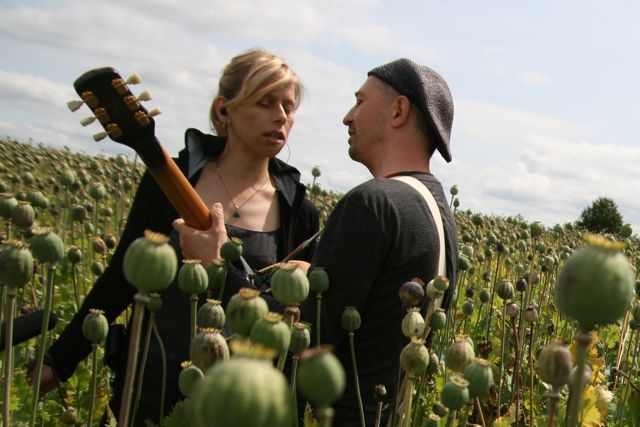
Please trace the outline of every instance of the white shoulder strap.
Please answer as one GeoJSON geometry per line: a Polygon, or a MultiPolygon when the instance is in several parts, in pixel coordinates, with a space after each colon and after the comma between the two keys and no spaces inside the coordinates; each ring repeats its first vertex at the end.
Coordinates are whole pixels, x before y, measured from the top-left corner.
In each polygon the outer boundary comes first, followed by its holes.
{"type": "Polygon", "coordinates": [[[444,229],[441,215],[435,199],[426,186],[422,184],[419,180],[411,176],[404,176],[395,176],[391,178],[393,179],[404,182],[412,187],[422,195],[426,202],[433,216],[437,228],[439,239],[439,254],[438,275],[442,276],[446,276],[445,257],[446,252],[445,247],[444,229]]]}

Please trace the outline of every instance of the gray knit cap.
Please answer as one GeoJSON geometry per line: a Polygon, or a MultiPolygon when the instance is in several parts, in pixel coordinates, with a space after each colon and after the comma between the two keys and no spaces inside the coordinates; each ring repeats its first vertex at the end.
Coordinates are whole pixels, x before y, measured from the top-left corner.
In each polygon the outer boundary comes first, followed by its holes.
{"type": "Polygon", "coordinates": [[[375,68],[368,72],[368,75],[373,75],[391,86],[401,94],[405,96],[424,113],[431,128],[433,139],[439,152],[448,163],[452,160],[449,148],[449,143],[454,113],[453,100],[447,84],[439,74],[430,68],[416,63],[406,58],[401,58],[375,68]]]}

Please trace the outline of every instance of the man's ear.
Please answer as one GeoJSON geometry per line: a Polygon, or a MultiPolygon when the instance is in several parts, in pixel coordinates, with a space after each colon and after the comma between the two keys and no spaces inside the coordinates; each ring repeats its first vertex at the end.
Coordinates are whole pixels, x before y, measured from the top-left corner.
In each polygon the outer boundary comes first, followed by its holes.
{"type": "Polygon", "coordinates": [[[391,124],[394,127],[398,127],[404,125],[408,121],[410,113],[411,104],[409,100],[406,96],[401,95],[394,100],[391,112],[392,115],[391,124]]]}

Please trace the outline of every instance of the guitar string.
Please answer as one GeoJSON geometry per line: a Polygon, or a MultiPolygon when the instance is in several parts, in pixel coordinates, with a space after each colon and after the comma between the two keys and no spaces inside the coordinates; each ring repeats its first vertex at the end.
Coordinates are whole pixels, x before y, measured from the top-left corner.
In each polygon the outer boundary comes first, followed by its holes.
{"type": "Polygon", "coordinates": [[[233,213],[233,217],[239,218],[241,215],[240,209],[245,205],[251,200],[266,187],[270,180],[270,177],[268,176],[264,183],[258,189],[250,188],[254,189],[254,193],[242,203],[243,204],[238,205],[233,198],[224,181],[221,174],[218,160],[216,160],[216,169],[218,177],[222,186],[230,200],[235,209],[233,213]]]}

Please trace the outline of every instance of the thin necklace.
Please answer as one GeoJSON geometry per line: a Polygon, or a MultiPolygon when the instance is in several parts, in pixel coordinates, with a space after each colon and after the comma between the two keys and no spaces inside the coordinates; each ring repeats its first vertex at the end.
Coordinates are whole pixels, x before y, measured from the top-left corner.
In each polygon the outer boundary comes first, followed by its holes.
{"type": "Polygon", "coordinates": [[[254,193],[241,204],[239,205],[235,202],[230,192],[225,184],[221,174],[218,160],[216,160],[216,168],[218,177],[222,186],[230,200],[235,209],[232,215],[236,218],[239,218],[241,215],[240,209],[251,200],[259,193],[265,188],[270,179],[268,176],[267,180],[257,189],[254,189],[254,193]]]}

